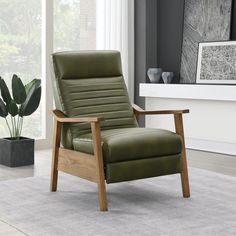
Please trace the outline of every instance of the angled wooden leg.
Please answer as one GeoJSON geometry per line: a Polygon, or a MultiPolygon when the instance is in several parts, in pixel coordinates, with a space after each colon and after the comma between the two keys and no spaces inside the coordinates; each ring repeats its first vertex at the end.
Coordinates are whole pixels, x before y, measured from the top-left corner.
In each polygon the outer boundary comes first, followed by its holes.
{"type": "Polygon", "coordinates": [[[96,159],[97,167],[97,182],[98,186],[99,198],[100,210],[102,211],[106,211],[108,210],[107,203],[106,189],[104,173],[104,168],[102,151],[101,140],[100,124],[98,123],[91,123],[92,132],[94,145],[94,154],[96,159]]]}
{"type": "Polygon", "coordinates": [[[51,179],[51,183],[50,190],[53,191],[57,191],[57,187],[58,171],[58,158],[60,145],[61,137],[61,123],[54,119],[54,127],[53,142],[52,159],[51,179]]]}
{"type": "Polygon", "coordinates": [[[179,134],[182,138],[182,168],[181,177],[182,187],[183,197],[188,198],[190,197],[190,189],[189,184],[188,171],[186,154],[185,141],[184,134],[183,121],[182,114],[175,114],[174,117],[175,121],[175,125],[176,133],[179,134]]]}

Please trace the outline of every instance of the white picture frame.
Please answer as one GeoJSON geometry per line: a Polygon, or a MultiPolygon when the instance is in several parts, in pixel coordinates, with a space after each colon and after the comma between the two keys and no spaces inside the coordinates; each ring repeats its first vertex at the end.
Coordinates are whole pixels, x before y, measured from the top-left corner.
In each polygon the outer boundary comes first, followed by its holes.
{"type": "Polygon", "coordinates": [[[199,43],[198,56],[197,65],[196,82],[198,84],[236,84],[236,41],[221,41],[219,42],[207,42],[199,43]]]}

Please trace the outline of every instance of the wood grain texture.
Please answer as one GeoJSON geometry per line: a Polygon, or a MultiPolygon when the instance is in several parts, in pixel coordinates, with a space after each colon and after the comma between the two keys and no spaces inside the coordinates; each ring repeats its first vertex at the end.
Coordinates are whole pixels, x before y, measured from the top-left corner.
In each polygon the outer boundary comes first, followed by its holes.
{"type": "Polygon", "coordinates": [[[97,182],[98,178],[97,177],[96,165],[95,156],[91,155],[72,150],[61,148],[60,147],[59,152],[58,170],[72,175],[77,176],[82,178],[93,182],[97,182]]]}
{"type": "Polygon", "coordinates": [[[100,121],[104,119],[96,117],[68,118],[62,112],[58,110],[53,110],[55,124],[54,129],[53,153],[52,166],[51,187],[51,191],[56,191],[57,189],[58,170],[69,174],[74,175],[93,182],[96,182],[98,186],[100,211],[108,211],[107,202],[104,169],[101,141],[100,121]],[[62,148],[60,148],[61,134],[61,129],[62,123],[75,123],[77,122],[87,122],[91,123],[92,134],[93,138],[94,151],[94,155],[92,155],[62,148]]]}
{"type": "Polygon", "coordinates": [[[100,210],[103,211],[107,211],[108,209],[107,202],[106,189],[104,171],[104,167],[102,151],[102,142],[101,137],[100,124],[98,123],[91,123],[92,135],[93,139],[94,153],[96,161],[98,178],[98,184],[99,198],[100,210]]]}
{"type": "Polygon", "coordinates": [[[182,170],[181,175],[182,189],[183,195],[185,198],[189,198],[190,196],[190,191],[188,174],[188,170],[186,154],[185,140],[184,136],[183,119],[182,114],[175,114],[174,116],[176,133],[180,135],[182,138],[182,156],[181,154],[182,162],[182,170]]]}
{"type": "Polygon", "coordinates": [[[148,111],[144,110],[137,105],[136,104],[132,104],[134,112],[134,113],[136,117],[140,115],[158,115],[175,114],[180,114],[189,113],[189,110],[188,109],[180,110],[161,110],[157,111],[159,110],[148,111]]]}
{"type": "Polygon", "coordinates": [[[135,104],[132,104],[133,111],[134,113],[134,115],[138,121],[140,113],[140,112],[144,111],[142,108],[135,104]]]}
{"type": "Polygon", "coordinates": [[[66,116],[63,112],[62,112],[58,110],[54,110],[53,113],[55,118],[58,122],[65,123],[78,123],[89,122],[87,123],[95,122],[99,122],[105,119],[101,117],[69,117],[71,118],[67,117],[66,116]]]}
{"type": "Polygon", "coordinates": [[[50,190],[52,191],[56,191],[57,189],[58,170],[58,158],[60,145],[61,137],[61,123],[59,122],[54,118],[54,125],[53,142],[52,157],[52,161],[51,178],[51,183],[50,190]]]}
{"type": "Polygon", "coordinates": [[[185,0],[184,21],[183,34],[182,55],[180,76],[181,83],[195,83],[196,75],[197,60],[198,48],[198,42],[229,40],[230,34],[230,30],[231,6],[232,0],[185,0]]]}

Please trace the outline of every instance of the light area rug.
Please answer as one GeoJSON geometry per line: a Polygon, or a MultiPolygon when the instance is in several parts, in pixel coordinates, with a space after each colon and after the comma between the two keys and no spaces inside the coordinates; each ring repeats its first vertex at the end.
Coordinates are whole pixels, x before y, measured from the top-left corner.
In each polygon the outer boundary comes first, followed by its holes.
{"type": "Polygon", "coordinates": [[[109,204],[109,211],[104,213],[99,211],[98,207],[97,190],[96,185],[78,178],[64,174],[59,174],[58,192],[54,193],[49,192],[49,176],[36,177],[5,181],[0,182],[0,220],[6,222],[18,229],[26,235],[35,236],[74,236],[117,236],[129,235],[172,236],[206,236],[223,236],[236,235],[236,178],[198,169],[190,168],[191,199],[186,199],[182,198],[181,187],[179,175],[175,175],[128,182],[108,185],[107,188],[109,204]]]}

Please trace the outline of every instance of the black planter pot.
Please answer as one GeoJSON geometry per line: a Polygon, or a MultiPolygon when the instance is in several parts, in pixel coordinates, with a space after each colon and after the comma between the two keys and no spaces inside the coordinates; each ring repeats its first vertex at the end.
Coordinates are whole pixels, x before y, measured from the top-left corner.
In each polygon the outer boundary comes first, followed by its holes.
{"type": "Polygon", "coordinates": [[[10,138],[6,138],[0,139],[0,164],[5,165],[11,167],[17,167],[22,166],[33,165],[34,163],[34,139],[24,138],[26,137],[22,137],[18,140],[11,140],[10,138]]]}

